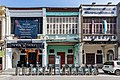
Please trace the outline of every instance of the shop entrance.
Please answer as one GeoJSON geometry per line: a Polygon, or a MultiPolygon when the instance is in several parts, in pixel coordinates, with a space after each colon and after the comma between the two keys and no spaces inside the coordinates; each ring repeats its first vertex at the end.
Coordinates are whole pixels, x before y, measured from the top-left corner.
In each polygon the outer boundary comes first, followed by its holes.
{"type": "Polygon", "coordinates": [[[95,64],[95,54],[93,53],[87,53],[86,56],[86,64],[95,64]]]}
{"type": "Polygon", "coordinates": [[[2,57],[0,57],[0,70],[2,70],[2,57]]]}
{"type": "Polygon", "coordinates": [[[42,65],[42,55],[39,55],[38,59],[38,63],[41,67],[42,65]]]}
{"type": "Polygon", "coordinates": [[[65,52],[57,52],[57,55],[60,56],[60,65],[63,66],[61,65],[65,64],[65,52]]]}
{"type": "Polygon", "coordinates": [[[28,55],[28,60],[29,64],[33,64],[35,67],[37,63],[36,64],[37,60],[36,62],[36,56],[37,58],[36,52],[29,52],[28,55]]]}

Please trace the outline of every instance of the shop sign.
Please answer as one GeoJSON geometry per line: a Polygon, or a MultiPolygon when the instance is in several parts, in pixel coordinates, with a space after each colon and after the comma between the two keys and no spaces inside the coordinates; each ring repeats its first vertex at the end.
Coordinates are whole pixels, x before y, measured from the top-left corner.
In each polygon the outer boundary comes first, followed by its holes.
{"type": "Polygon", "coordinates": [[[7,48],[43,48],[44,44],[42,43],[7,43],[7,48]]]}
{"type": "Polygon", "coordinates": [[[36,39],[37,38],[38,28],[38,20],[15,20],[15,36],[21,39],[36,39]]]}
{"type": "Polygon", "coordinates": [[[117,10],[116,6],[83,6],[82,9],[82,15],[85,16],[116,16],[116,12],[117,10]]]}
{"type": "Polygon", "coordinates": [[[79,15],[79,12],[46,12],[46,16],[75,16],[79,15]]]}

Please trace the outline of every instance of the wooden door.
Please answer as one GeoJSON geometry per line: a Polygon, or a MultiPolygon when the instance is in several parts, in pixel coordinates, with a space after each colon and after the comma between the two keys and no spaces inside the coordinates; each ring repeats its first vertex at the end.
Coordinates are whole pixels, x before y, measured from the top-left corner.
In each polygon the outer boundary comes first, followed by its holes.
{"type": "Polygon", "coordinates": [[[86,56],[86,64],[95,64],[95,54],[93,53],[87,53],[86,56]]]}
{"type": "Polygon", "coordinates": [[[57,55],[60,56],[60,64],[62,67],[62,64],[65,64],[65,52],[57,52],[57,55]]]}

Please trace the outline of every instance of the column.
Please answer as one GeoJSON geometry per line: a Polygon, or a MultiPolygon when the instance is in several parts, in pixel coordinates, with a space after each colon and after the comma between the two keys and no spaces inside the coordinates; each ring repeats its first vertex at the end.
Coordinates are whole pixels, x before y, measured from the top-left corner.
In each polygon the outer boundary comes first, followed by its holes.
{"type": "Polygon", "coordinates": [[[37,49],[35,50],[36,54],[36,64],[38,64],[38,50],[37,49]]]}
{"type": "Polygon", "coordinates": [[[106,56],[105,51],[105,46],[103,45],[101,45],[102,49],[103,57],[103,64],[105,61],[105,54],[106,56]]]}
{"type": "Polygon", "coordinates": [[[12,49],[10,48],[6,48],[6,64],[5,69],[8,70],[6,69],[11,69],[12,67],[12,49]]]}
{"type": "Polygon", "coordinates": [[[82,52],[84,43],[83,45],[83,43],[79,43],[79,65],[82,65],[83,60],[82,62],[83,58],[82,60],[82,52]]]}
{"type": "Polygon", "coordinates": [[[44,43],[44,47],[42,51],[42,67],[48,66],[47,65],[47,45],[46,41],[42,42],[44,43]]]}
{"type": "Polygon", "coordinates": [[[116,43],[114,46],[115,49],[114,50],[115,53],[114,58],[117,59],[118,59],[118,45],[116,43]]]}
{"type": "Polygon", "coordinates": [[[25,49],[26,56],[26,60],[27,66],[29,64],[28,61],[28,51],[29,50],[25,49]]]}
{"type": "Polygon", "coordinates": [[[120,60],[120,46],[118,46],[118,60],[120,60]]]}
{"type": "Polygon", "coordinates": [[[76,44],[73,49],[74,60],[74,64],[76,64],[76,44]]]}

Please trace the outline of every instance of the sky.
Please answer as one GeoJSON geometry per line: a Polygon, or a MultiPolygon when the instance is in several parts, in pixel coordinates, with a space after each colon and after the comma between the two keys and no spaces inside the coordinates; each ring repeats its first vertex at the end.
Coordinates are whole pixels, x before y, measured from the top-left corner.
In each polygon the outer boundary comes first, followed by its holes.
{"type": "Polygon", "coordinates": [[[3,5],[9,7],[79,7],[81,3],[82,4],[91,4],[92,2],[96,2],[96,4],[107,4],[108,2],[112,2],[112,4],[116,4],[120,2],[120,0],[0,0],[0,6],[3,5]]]}

